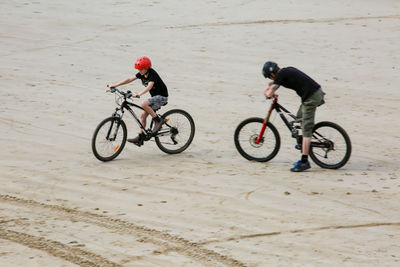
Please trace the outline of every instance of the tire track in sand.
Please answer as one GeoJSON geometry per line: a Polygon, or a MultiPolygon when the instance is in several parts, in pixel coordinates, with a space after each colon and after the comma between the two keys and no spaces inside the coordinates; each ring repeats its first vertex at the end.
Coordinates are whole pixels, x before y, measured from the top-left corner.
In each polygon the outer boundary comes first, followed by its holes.
{"type": "Polygon", "coordinates": [[[198,242],[198,244],[205,245],[216,243],[220,243],[232,241],[236,241],[244,239],[257,238],[262,237],[282,235],[287,234],[306,233],[310,233],[319,231],[332,230],[348,229],[365,228],[377,227],[390,226],[400,226],[400,222],[375,222],[377,223],[372,223],[352,225],[340,225],[326,226],[311,228],[299,229],[284,231],[278,231],[274,232],[262,233],[247,235],[243,235],[230,237],[223,239],[206,241],[202,242],[198,242]]]}
{"type": "MultiPolygon", "coordinates": [[[[207,266],[247,266],[239,261],[211,250],[204,248],[199,244],[187,240],[158,230],[152,229],[119,219],[109,217],[75,209],[63,207],[58,205],[52,205],[46,204],[32,200],[28,200],[8,195],[0,194],[0,201],[33,209],[41,209],[51,213],[52,216],[62,215],[67,216],[73,220],[87,223],[128,235],[134,236],[143,242],[148,242],[160,247],[162,251],[175,252],[192,259],[207,266]]],[[[56,241],[51,240],[5,229],[0,225],[0,238],[5,239],[47,252],[52,255],[59,257],[71,262],[79,261],[81,266],[120,266],[112,262],[93,253],[69,246],[56,241]]]]}
{"type": "Polygon", "coordinates": [[[41,250],[46,252],[51,255],[65,260],[84,267],[94,267],[98,266],[111,267],[116,267],[123,266],[108,260],[99,255],[86,251],[76,247],[72,247],[59,242],[31,235],[25,233],[2,229],[0,226],[0,238],[4,239],[26,246],[30,248],[41,250]]]}
{"type": "Polygon", "coordinates": [[[183,29],[187,28],[208,27],[227,26],[240,25],[263,24],[271,24],[280,23],[284,24],[295,23],[332,23],[346,21],[374,20],[379,19],[400,19],[400,15],[398,13],[397,15],[377,16],[371,16],[349,17],[328,18],[316,19],[286,19],[264,20],[244,21],[224,22],[220,22],[200,24],[185,25],[173,26],[165,27],[168,29],[183,29]]]}

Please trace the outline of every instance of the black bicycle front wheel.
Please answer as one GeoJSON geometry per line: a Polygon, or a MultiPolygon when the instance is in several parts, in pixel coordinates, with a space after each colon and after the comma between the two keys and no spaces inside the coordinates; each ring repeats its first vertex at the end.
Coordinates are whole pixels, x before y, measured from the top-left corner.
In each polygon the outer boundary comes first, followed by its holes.
{"type": "Polygon", "coordinates": [[[324,121],[325,122],[320,122],[315,125],[313,130],[310,149],[310,156],[313,161],[319,166],[323,168],[332,169],[337,169],[343,167],[347,163],[350,158],[352,149],[350,138],[344,129],[338,125],[332,122],[324,121]]]}
{"type": "Polygon", "coordinates": [[[245,158],[249,160],[254,160],[260,162],[265,162],[270,160],[276,156],[280,148],[280,137],[278,131],[272,123],[268,122],[263,136],[258,143],[256,141],[258,138],[261,130],[263,126],[263,119],[254,117],[245,120],[240,123],[237,127],[234,134],[234,142],[237,149],[240,154],[245,158]]]}
{"type": "Polygon", "coordinates": [[[175,154],[180,153],[187,149],[193,140],[195,133],[195,124],[193,119],[190,114],[183,110],[179,109],[168,110],[165,114],[161,115],[166,121],[161,128],[157,133],[155,137],[155,141],[158,147],[164,152],[170,154],[175,154]]]}
{"type": "Polygon", "coordinates": [[[126,143],[127,135],[127,130],[126,125],[122,119],[115,117],[110,117],[103,120],[97,127],[94,132],[92,139],[92,150],[95,157],[101,161],[110,161],[116,158],[122,151],[126,143]]]}

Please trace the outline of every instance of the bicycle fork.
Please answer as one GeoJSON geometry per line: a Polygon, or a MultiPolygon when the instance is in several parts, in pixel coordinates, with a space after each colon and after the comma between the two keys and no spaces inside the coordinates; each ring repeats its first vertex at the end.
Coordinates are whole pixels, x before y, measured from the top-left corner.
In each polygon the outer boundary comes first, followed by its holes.
{"type": "Polygon", "coordinates": [[[264,119],[262,127],[257,139],[255,140],[255,144],[259,144],[261,141],[263,137],[264,133],[266,129],[267,123],[268,123],[273,110],[274,110],[275,104],[277,100],[278,99],[274,99],[274,101],[272,103],[267,115],[264,119]]]}
{"type": "Polygon", "coordinates": [[[113,120],[111,123],[111,124],[107,133],[106,140],[113,141],[115,141],[116,135],[117,137],[118,130],[120,125],[119,120],[117,121],[118,120],[113,120]],[[114,125],[115,122],[116,124],[116,126],[113,133],[112,132],[114,125]]]}

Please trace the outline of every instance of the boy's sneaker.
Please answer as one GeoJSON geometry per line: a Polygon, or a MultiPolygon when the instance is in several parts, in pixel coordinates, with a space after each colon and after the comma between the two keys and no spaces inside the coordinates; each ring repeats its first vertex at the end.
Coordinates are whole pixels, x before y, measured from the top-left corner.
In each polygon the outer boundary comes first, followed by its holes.
{"type": "Polygon", "coordinates": [[[304,163],[300,161],[302,160],[299,160],[299,161],[295,163],[293,168],[289,169],[293,172],[301,172],[306,170],[310,168],[311,168],[309,161],[308,161],[304,163]]]}
{"type": "Polygon", "coordinates": [[[127,141],[133,143],[138,146],[139,146],[143,145],[144,141],[144,135],[143,133],[139,133],[139,135],[137,137],[129,139],[127,139],[127,141]]]}
{"type": "Polygon", "coordinates": [[[152,132],[154,134],[159,131],[165,121],[164,119],[159,117],[158,115],[157,117],[156,117],[152,120],[154,120],[154,126],[152,132]]]}

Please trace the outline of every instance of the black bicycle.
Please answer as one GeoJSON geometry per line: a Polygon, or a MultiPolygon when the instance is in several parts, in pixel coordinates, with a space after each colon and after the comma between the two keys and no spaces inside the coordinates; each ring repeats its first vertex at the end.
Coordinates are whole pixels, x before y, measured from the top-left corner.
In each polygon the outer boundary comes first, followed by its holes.
{"type": "Polygon", "coordinates": [[[190,114],[183,110],[179,109],[173,109],[168,111],[161,116],[165,121],[161,128],[155,133],[152,132],[153,120],[149,128],[145,129],[137,116],[131,107],[134,107],[143,110],[141,106],[135,104],[128,100],[133,98],[131,91],[124,92],[114,88],[110,88],[107,92],[115,93],[116,102],[118,106],[112,116],[105,119],[98,125],[94,132],[92,139],[92,151],[96,158],[102,161],[110,161],[116,158],[122,152],[127,140],[127,128],[123,118],[125,110],[128,110],[143,131],[144,135],[144,141],[149,141],[153,136],[158,147],[164,152],[170,154],[180,153],[189,147],[194,137],[195,131],[195,125],[193,119],[190,114]]]}
{"type": "MultiPolygon", "coordinates": [[[[278,103],[278,96],[275,94],[267,115],[264,119],[256,117],[246,119],[237,126],[234,136],[235,145],[238,151],[244,158],[261,162],[265,162],[274,158],[277,154],[280,148],[280,136],[275,126],[269,121],[272,111],[276,110],[291,133],[291,136],[296,139],[297,143],[296,148],[301,150],[302,141],[302,137],[299,133],[299,129],[301,129],[300,122],[295,115],[294,115],[278,103]],[[290,116],[294,120],[289,122],[283,112],[290,116]]],[[[346,164],[350,157],[352,148],[350,138],[344,129],[335,123],[326,121],[316,123],[313,129],[309,155],[316,164],[323,168],[332,169],[336,169],[340,168],[346,164]]]]}

